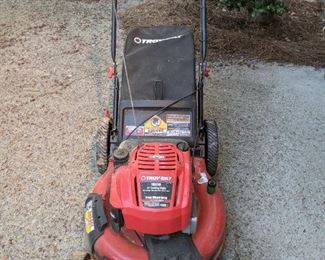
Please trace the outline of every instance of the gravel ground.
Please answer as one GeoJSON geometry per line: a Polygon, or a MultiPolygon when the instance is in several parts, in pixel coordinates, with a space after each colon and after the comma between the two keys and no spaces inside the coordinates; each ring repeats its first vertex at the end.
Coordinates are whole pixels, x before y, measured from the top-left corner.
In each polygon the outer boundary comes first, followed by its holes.
{"type": "Polygon", "coordinates": [[[206,111],[208,117],[216,118],[219,123],[220,135],[222,139],[220,184],[224,193],[227,211],[228,233],[224,259],[325,259],[325,174],[325,87],[324,70],[317,71],[310,67],[300,67],[256,64],[258,65],[249,67],[245,66],[214,67],[206,94],[206,111]]]}
{"type": "Polygon", "coordinates": [[[46,1],[32,1],[0,1],[0,24],[1,28],[0,43],[0,95],[1,99],[0,134],[0,189],[2,194],[0,220],[0,257],[12,259],[67,259],[71,252],[80,247],[82,234],[82,206],[87,195],[96,180],[91,173],[89,164],[91,136],[95,130],[100,112],[97,97],[101,88],[107,85],[104,71],[109,63],[108,32],[109,6],[108,2],[46,1]]]}
{"type": "MultiPolygon", "coordinates": [[[[67,259],[72,252],[80,248],[82,235],[81,217],[83,202],[96,179],[91,173],[89,162],[91,137],[96,128],[101,112],[99,103],[107,103],[107,82],[104,71],[109,64],[109,0],[93,1],[43,1],[39,0],[21,1],[2,1],[0,3],[0,113],[0,190],[3,195],[0,204],[0,259],[67,259]]],[[[317,71],[307,67],[288,67],[273,65],[239,66],[235,65],[224,67],[212,64],[213,72],[207,83],[206,107],[207,117],[218,119],[222,140],[220,167],[220,185],[223,189],[228,213],[228,234],[223,259],[321,259],[325,257],[324,210],[325,126],[325,89],[324,70],[317,71]]],[[[123,5],[135,4],[139,1],[124,1],[123,5]]]]}

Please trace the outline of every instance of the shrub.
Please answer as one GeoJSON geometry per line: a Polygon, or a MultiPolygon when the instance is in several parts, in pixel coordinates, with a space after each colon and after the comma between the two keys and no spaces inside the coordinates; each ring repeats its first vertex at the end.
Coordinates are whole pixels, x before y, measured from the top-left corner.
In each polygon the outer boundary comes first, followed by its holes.
{"type": "Polygon", "coordinates": [[[278,0],[217,0],[217,1],[220,5],[225,7],[231,10],[233,9],[242,10],[246,10],[253,18],[262,17],[272,17],[275,15],[279,15],[279,16],[283,14],[288,10],[283,2],[284,1],[278,0]]]}

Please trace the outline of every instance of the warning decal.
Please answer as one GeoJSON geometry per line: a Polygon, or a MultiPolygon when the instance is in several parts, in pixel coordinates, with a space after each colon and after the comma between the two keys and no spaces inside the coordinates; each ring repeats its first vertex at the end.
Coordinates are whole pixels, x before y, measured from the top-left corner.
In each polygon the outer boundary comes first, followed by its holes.
{"type": "Polygon", "coordinates": [[[145,136],[166,136],[167,132],[167,123],[158,116],[154,116],[144,124],[144,132],[145,136]]]}
{"type": "Polygon", "coordinates": [[[136,137],[191,137],[192,133],[192,115],[190,111],[166,111],[158,115],[152,116],[153,111],[149,110],[141,109],[136,109],[133,115],[132,110],[125,110],[125,116],[123,120],[123,135],[128,136],[132,133],[132,136],[136,137]],[[132,131],[136,128],[136,124],[134,118],[135,115],[136,122],[146,122],[143,124],[138,126],[136,130],[133,133],[132,131]],[[150,118],[149,120],[146,118],[150,118]]]}
{"type": "MultiPolygon", "coordinates": [[[[144,136],[144,127],[142,126],[138,127],[132,134],[132,136],[144,136]]],[[[127,125],[125,128],[125,134],[124,132],[125,136],[131,135],[130,134],[136,127],[137,126],[133,126],[127,125]]]]}
{"type": "Polygon", "coordinates": [[[191,136],[191,115],[189,114],[167,114],[166,116],[166,120],[168,127],[167,132],[167,136],[183,136],[187,137],[191,136]]]}
{"type": "Polygon", "coordinates": [[[95,227],[94,226],[94,221],[92,212],[92,208],[88,208],[85,212],[84,214],[85,226],[85,230],[87,234],[88,234],[93,231],[95,227]]]}
{"type": "Polygon", "coordinates": [[[141,187],[142,203],[144,207],[153,208],[166,208],[170,206],[170,201],[172,193],[172,188],[173,186],[172,181],[172,177],[158,176],[142,176],[140,185],[141,187]]]}

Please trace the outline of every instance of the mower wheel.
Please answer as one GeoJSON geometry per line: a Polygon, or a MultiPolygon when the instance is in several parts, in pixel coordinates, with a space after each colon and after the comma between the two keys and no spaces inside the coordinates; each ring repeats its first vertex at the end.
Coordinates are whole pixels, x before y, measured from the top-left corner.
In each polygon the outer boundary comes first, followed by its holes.
{"type": "Polygon", "coordinates": [[[108,160],[110,153],[110,133],[112,129],[112,125],[110,119],[110,118],[105,116],[101,121],[98,129],[93,139],[92,148],[92,159],[91,157],[93,171],[97,174],[102,175],[107,170],[108,164],[108,160]]]}
{"type": "Polygon", "coordinates": [[[214,176],[217,172],[218,160],[219,142],[218,137],[218,127],[216,121],[212,120],[206,120],[205,123],[205,137],[206,141],[205,150],[205,158],[207,170],[210,176],[214,176]]]}

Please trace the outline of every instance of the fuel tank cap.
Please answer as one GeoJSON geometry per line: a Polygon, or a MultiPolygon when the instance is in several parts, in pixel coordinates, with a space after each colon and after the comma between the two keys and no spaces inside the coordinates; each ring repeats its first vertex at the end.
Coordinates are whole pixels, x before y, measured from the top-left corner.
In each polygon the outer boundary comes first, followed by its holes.
{"type": "Polygon", "coordinates": [[[123,148],[116,148],[118,149],[114,150],[113,155],[113,159],[114,157],[115,162],[119,164],[127,162],[129,157],[129,153],[127,149],[123,148]]]}

